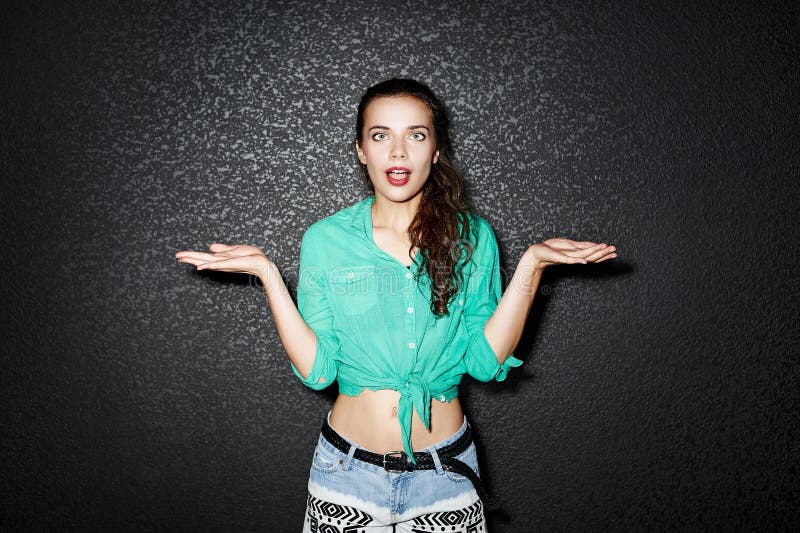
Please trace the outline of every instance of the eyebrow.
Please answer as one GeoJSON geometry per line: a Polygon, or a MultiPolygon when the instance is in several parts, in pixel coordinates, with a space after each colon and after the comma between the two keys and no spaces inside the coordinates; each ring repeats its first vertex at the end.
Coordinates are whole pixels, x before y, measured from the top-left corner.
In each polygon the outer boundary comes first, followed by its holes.
{"type": "MultiPolygon", "coordinates": [[[[424,125],[415,125],[411,126],[406,127],[408,130],[417,129],[425,129],[426,131],[430,131],[428,127],[424,125]]],[[[368,131],[373,131],[371,130],[378,129],[391,130],[391,128],[385,126],[377,125],[376,126],[372,126],[368,131]]]]}

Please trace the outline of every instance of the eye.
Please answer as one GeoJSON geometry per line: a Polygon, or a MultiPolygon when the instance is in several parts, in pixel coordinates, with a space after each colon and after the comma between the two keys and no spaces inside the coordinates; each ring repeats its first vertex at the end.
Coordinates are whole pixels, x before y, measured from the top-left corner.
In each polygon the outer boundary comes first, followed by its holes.
{"type": "Polygon", "coordinates": [[[425,140],[426,137],[424,133],[420,132],[414,132],[416,133],[412,133],[409,137],[413,140],[415,140],[420,141],[425,140]]]}
{"type": "Polygon", "coordinates": [[[388,139],[388,135],[386,133],[382,132],[378,132],[372,135],[372,139],[378,141],[386,139],[388,139]]]}

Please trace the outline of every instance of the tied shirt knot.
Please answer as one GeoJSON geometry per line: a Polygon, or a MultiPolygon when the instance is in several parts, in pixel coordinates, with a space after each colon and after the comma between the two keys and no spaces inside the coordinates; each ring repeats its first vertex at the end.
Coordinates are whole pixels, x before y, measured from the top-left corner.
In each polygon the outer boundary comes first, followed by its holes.
{"type": "Polygon", "coordinates": [[[428,383],[420,374],[413,372],[405,378],[399,381],[396,388],[400,393],[398,415],[405,452],[411,461],[416,464],[411,443],[411,427],[413,412],[415,408],[426,428],[430,431],[430,413],[431,395],[428,383]]]}

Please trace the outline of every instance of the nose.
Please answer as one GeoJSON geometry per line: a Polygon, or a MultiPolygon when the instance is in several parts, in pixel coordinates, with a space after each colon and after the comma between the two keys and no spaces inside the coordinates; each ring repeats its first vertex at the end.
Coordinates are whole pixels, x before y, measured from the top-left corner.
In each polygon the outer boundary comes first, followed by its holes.
{"type": "Polygon", "coordinates": [[[392,147],[392,151],[391,153],[393,158],[398,158],[402,159],[406,157],[406,153],[404,143],[400,140],[396,141],[392,147]]]}

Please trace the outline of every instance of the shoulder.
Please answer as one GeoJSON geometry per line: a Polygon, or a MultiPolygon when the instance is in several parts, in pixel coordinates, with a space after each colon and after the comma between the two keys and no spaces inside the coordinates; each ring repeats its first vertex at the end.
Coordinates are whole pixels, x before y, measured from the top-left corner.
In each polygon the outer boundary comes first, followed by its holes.
{"type": "Polygon", "coordinates": [[[471,226],[476,233],[480,233],[493,232],[491,224],[484,218],[476,213],[468,213],[469,218],[471,226]]]}
{"type": "Polygon", "coordinates": [[[493,248],[497,248],[497,243],[495,233],[490,223],[483,217],[475,213],[468,213],[469,224],[470,228],[470,240],[475,247],[480,249],[493,248]]]}
{"type": "Polygon", "coordinates": [[[462,231],[462,243],[464,243],[464,252],[469,253],[469,257],[466,261],[465,266],[468,272],[473,272],[474,269],[482,269],[489,265],[494,265],[499,257],[499,250],[494,231],[490,223],[483,217],[473,212],[466,213],[466,219],[469,223],[469,236],[463,234],[463,219],[461,223],[462,231]]]}
{"type": "Polygon", "coordinates": [[[341,239],[344,235],[353,231],[354,229],[353,223],[368,205],[371,198],[367,197],[334,213],[312,223],[305,231],[303,236],[303,240],[316,239],[328,240],[333,239],[341,239]]]}

